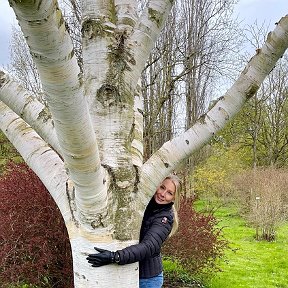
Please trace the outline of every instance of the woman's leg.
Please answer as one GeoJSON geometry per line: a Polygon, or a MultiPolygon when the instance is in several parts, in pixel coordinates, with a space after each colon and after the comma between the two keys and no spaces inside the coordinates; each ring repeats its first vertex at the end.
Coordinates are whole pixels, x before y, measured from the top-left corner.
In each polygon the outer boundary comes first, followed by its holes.
{"type": "Polygon", "coordinates": [[[145,278],[139,279],[139,288],[161,288],[163,284],[163,271],[162,273],[154,277],[143,279],[145,278]]]}

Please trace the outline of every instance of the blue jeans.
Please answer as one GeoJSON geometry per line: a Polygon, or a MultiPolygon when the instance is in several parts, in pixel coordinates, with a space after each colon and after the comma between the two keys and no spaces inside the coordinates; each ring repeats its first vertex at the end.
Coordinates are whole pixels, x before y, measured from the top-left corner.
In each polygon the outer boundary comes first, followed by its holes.
{"type": "Polygon", "coordinates": [[[154,277],[149,278],[145,278],[139,279],[139,288],[161,288],[163,284],[163,272],[158,275],[154,277]]]}

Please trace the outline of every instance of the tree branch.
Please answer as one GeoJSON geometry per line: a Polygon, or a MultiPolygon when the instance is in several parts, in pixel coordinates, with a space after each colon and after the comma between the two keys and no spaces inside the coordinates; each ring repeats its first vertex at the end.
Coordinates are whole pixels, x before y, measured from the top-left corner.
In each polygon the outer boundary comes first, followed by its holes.
{"type": "Polygon", "coordinates": [[[135,0],[125,0],[127,1],[119,0],[115,0],[115,6],[117,17],[117,25],[121,27],[122,26],[126,27],[129,29],[134,27],[136,23],[137,19],[137,1],[135,0]]]}
{"type": "Polygon", "coordinates": [[[64,20],[56,1],[51,0],[21,1],[10,0],[9,2],[14,10],[37,67],[45,94],[48,105],[52,115],[58,139],[65,162],[65,167],[69,168],[69,173],[73,182],[76,187],[76,200],[78,211],[82,214],[88,213],[89,215],[95,213],[106,206],[107,193],[105,193],[106,186],[103,184],[104,172],[100,164],[99,152],[94,131],[87,104],[82,87],[82,81],[79,68],[73,50],[72,42],[66,29],[64,20]],[[97,194],[96,191],[102,191],[97,194]]]}
{"type": "Polygon", "coordinates": [[[16,114],[7,106],[2,102],[0,100],[0,128],[18,151],[29,166],[37,175],[41,180],[52,196],[59,208],[64,218],[65,222],[71,221],[72,215],[66,193],[66,183],[68,179],[63,162],[59,157],[41,138],[34,130],[30,127],[16,114]]]}
{"type": "MultiPolygon", "coordinates": [[[[165,176],[173,171],[181,162],[199,149],[205,144],[235,116],[240,111],[242,107],[257,91],[261,84],[274,67],[279,58],[281,58],[288,47],[288,14],[278,22],[274,31],[269,33],[266,41],[262,48],[258,50],[256,55],[251,59],[235,83],[216,103],[207,113],[199,118],[195,125],[179,136],[167,142],[157,151],[149,159],[142,167],[140,178],[140,185],[147,187],[146,191],[151,194],[142,197],[146,198],[153,194],[157,185],[165,176]],[[154,182],[148,179],[154,179],[154,182]]],[[[145,191],[145,189],[140,187],[138,191],[145,191]]]]}
{"type": "Polygon", "coordinates": [[[15,81],[9,77],[9,75],[0,70],[0,100],[4,103],[35,130],[41,137],[45,141],[52,146],[57,153],[61,155],[61,151],[56,134],[51,114],[46,107],[33,96],[23,87],[15,81]]]}
{"type": "Polygon", "coordinates": [[[174,1],[168,0],[149,0],[136,24],[134,30],[131,35],[128,39],[130,50],[130,54],[133,55],[135,65],[130,65],[131,71],[126,73],[125,82],[134,87],[138,80],[145,65],[146,60],[155,44],[155,43],[168,16],[172,8],[174,1]]]}

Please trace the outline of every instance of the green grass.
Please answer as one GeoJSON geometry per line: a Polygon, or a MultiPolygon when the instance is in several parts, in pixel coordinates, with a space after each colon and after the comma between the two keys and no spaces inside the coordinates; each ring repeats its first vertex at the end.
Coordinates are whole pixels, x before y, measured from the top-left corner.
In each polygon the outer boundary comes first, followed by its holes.
{"type": "MultiPolygon", "coordinates": [[[[275,242],[257,241],[254,238],[256,230],[248,226],[245,222],[238,214],[236,208],[232,207],[221,207],[215,212],[215,216],[220,220],[219,226],[223,227],[224,236],[231,243],[225,253],[225,259],[220,260],[219,264],[222,271],[218,273],[207,283],[207,288],[284,288],[288,288],[288,223],[281,225],[277,230],[277,238],[275,242]]],[[[203,203],[196,203],[196,208],[203,207],[203,203]]]]}

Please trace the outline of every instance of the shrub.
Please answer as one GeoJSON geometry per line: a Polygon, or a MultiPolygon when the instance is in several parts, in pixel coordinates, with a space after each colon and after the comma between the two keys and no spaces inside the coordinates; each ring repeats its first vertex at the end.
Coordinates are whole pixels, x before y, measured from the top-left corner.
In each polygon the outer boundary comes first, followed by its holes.
{"type": "Polygon", "coordinates": [[[214,145],[213,148],[213,153],[203,164],[196,167],[192,177],[192,182],[194,187],[194,191],[201,199],[205,199],[214,202],[217,198],[226,201],[231,199],[230,191],[234,189],[231,186],[231,180],[234,175],[239,173],[243,171],[246,166],[245,162],[241,159],[236,145],[228,149],[214,145]]]}
{"type": "Polygon", "coordinates": [[[23,160],[22,158],[17,151],[9,141],[0,129],[0,175],[4,172],[7,162],[9,162],[9,159],[12,160],[17,163],[23,162],[23,160]]]}
{"type": "Polygon", "coordinates": [[[247,171],[234,177],[234,183],[237,192],[238,202],[240,205],[242,215],[256,228],[256,240],[264,240],[271,241],[275,240],[276,234],[276,229],[279,224],[287,218],[288,212],[288,199],[287,195],[288,175],[287,170],[276,169],[272,168],[268,168],[264,169],[256,169],[247,171]]]}
{"type": "Polygon", "coordinates": [[[174,261],[168,258],[169,257],[164,257],[163,261],[163,265],[165,273],[164,281],[163,286],[165,288],[186,287],[197,288],[201,288],[206,287],[202,283],[201,279],[196,279],[195,275],[191,275],[191,273],[182,268],[181,264],[177,263],[174,259],[174,261]]]}
{"type": "Polygon", "coordinates": [[[178,263],[187,271],[191,274],[196,276],[197,275],[211,273],[214,271],[218,270],[216,259],[220,258],[224,253],[224,249],[226,248],[228,243],[222,236],[222,230],[216,226],[217,222],[216,218],[211,213],[207,215],[198,212],[193,209],[193,199],[191,198],[181,200],[181,207],[179,213],[179,229],[177,233],[166,241],[162,251],[164,256],[168,256],[178,263]]]}
{"type": "Polygon", "coordinates": [[[71,251],[67,233],[61,214],[53,200],[40,180],[24,163],[18,164],[10,163],[7,167],[7,173],[0,178],[0,244],[1,248],[0,253],[0,279],[1,287],[5,287],[12,283],[30,283],[42,287],[72,287],[72,262],[71,251]]]}

